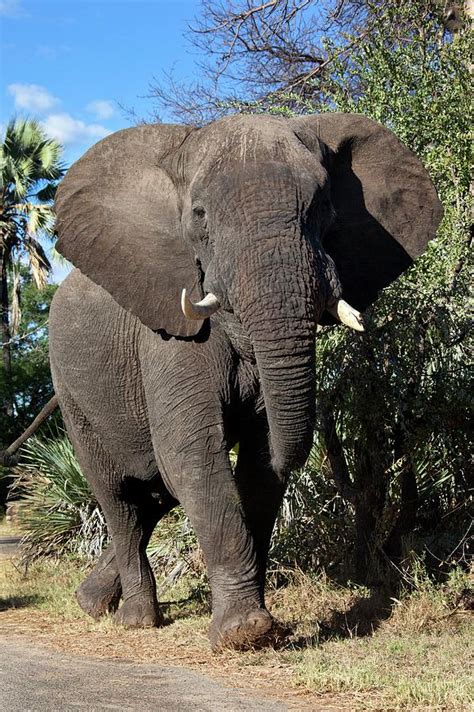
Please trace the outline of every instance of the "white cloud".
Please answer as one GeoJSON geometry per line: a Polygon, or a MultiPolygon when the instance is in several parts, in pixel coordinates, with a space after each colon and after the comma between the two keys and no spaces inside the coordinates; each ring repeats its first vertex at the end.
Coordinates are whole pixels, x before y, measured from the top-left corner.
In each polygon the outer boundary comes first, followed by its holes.
{"type": "Polygon", "coordinates": [[[37,112],[46,112],[61,102],[43,87],[35,84],[26,84],[16,83],[8,86],[8,93],[13,96],[15,107],[21,109],[37,112]]]}
{"type": "Polygon", "coordinates": [[[25,18],[30,17],[28,13],[24,10],[19,0],[0,0],[0,15],[5,17],[14,18],[25,18]]]}
{"type": "Polygon", "coordinates": [[[42,123],[43,127],[48,135],[54,138],[64,145],[68,145],[102,138],[111,133],[108,129],[98,124],[87,124],[80,120],[74,119],[70,114],[64,113],[50,114],[42,123]]]}
{"type": "Polygon", "coordinates": [[[115,111],[115,106],[111,101],[105,100],[97,100],[89,103],[86,108],[90,113],[94,114],[97,119],[102,120],[106,120],[110,118],[114,115],[115,111]]]}

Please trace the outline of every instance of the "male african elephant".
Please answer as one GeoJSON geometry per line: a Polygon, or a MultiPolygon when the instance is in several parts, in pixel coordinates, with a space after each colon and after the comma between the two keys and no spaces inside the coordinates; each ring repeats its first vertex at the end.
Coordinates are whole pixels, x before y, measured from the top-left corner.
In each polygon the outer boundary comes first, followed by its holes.
{"type": "Polygon", "coordinates": [[[95,617],[118,607],[116,619],[127,626],[160,625],[154,578],[144,550],[159,519],[180,501],[189,517],[205,555],[214,607],[209,639],[214,647],[252,645],[268,639],[274,625],[264,602],[265,567],[270,538],[289,472],[303,464],[311,447],[315,415],[315,326],[334,315],[356,329],[363,329],[359,312],[374,301],[379,291],[403,272],[434,235],[442,212],[433,185],[419,160],[388,130],[361,115],[325,114],[289,119],[264,116],[232,116],[197,129],[178,125],[148,125],[121,131],[101,141],[70,169],[57,195],[58,250],[77,267],[56,292],[50,315],[51,362],[55,389],[78,460],[105,514],[113,542],[76,594],[81,607],[95,617]],[[239,442],[237,471],[232,472],[227,452],[239,442]]]}

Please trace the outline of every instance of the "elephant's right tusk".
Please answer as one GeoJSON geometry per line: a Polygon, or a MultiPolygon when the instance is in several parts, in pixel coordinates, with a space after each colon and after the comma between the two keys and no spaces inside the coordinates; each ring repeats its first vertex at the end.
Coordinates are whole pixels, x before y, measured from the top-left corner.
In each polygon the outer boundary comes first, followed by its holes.
{"type": "Polygon", "coordinates": [[[362,314],[340,298],[332,306],[328,306],[327,309],[332,315],[344,324],[353,329],[361,332],[365,330],[362,314]]]}
{"type": "Polygon", "coordinates": [[[220,304],[216,296],[209,292],[201,301],[194,303],[189,299],[185,287],[182,291],[181,300],[181,308],[184,315],[187,319],[194,320],[201,320],[209,317],[219,310],[220,304]]]}

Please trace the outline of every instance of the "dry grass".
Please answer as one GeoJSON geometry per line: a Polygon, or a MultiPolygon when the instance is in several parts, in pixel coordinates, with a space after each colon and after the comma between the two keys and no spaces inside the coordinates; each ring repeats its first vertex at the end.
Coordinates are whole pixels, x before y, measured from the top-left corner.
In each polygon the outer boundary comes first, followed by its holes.
{"type": "Polygon", "coordinates": [[[73,653],[188,666],[215,677],[224,677],[228,683],[266,690],[299,709],[356,710],[467,710],[473,694],[470,671],[472,624],[468,609],[473,604],[468,592],[470,583],[465,574],[455,573],[444,587],[437,587],[420,576],[416,590],[403,595],[396,601],[365,589],[339,587],[324,578],[314,579],[295,573],[290,584],[269,594],[268,600],[273,613],[293,630],[284,648],[241,653],[231,652],[215,655],[210,650],[206,634],[208,619],[206,600],[195,596],[194,582],[190,579],[174,588],[167,607],[169,624],[158,630],[131,631],[116,627],[109,618],[96,623],[82,613],[74,602],[73,590],[84,574],[76,563],[49,561],[32,567],[25,578],[10,562],[0,562],[0,582],[1,630],[3,634],[19,635],[73,653]]]}
{"type": "Polygon", "coordinates": [[[13,524],[8,521],[5,516],[0,516],[0,537],[17,537],[22,536],[23,533],[20,528],[19,524],[13,524]]]}
{"type": "Polygon", "coordinates": [[[329,641],[325,646],[305,651],[295,662],[299,681],[304,685],[321,693],[339,694],[344,693],[353,695],[355,709],[401,709],[460,710],[467,709],[474,691],[467,666],[472,647],[472,638],[467,629],[457,631],[456,635],[427,633],[396,635],[388,628],[372,638],[357,638],[341,641],[329,641]]]}

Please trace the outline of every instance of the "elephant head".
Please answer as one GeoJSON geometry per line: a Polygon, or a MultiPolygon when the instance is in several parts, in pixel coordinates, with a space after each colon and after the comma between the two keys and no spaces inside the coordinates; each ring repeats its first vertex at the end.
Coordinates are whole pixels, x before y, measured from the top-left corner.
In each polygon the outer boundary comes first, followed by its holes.
{"type": "Polygon", "coordinates": [[[310,448],[314,421],[314,338],[316,323],[326,320],[329,311],[358,326],[358,314],[423,251],[429,239],[434,236],[442,210],[429,176],[417,158],[386,128],[360,115],[326,114],[290,119],[265,116],[232,116],[198,129],[175,125],[148,125],[121,131],[101,141],[70,169],[57,194],[58,250],[149,328],[176,337],[195,337],[207,317],[218,308],[234,313],[253,344],[267,412],[274,468],[284,472],[304,462],[310,448]]]}

